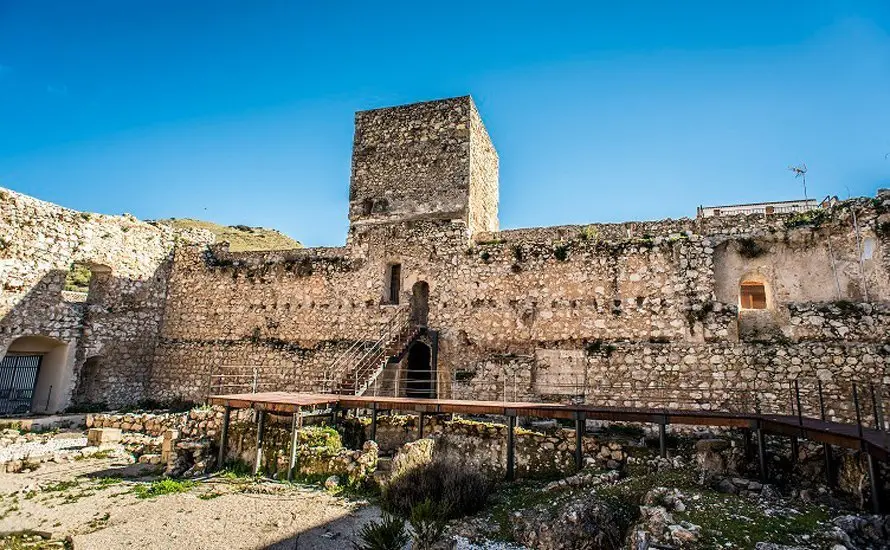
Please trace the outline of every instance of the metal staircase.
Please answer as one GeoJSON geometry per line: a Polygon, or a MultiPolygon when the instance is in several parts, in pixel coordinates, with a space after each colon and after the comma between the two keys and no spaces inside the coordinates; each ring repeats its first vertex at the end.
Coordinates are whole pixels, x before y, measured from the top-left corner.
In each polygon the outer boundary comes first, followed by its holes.
{"type": "Polygon", "coordinates": [[[383,371],[388,363],[397,362],[401,359],[422,332],[422,327],[413,322],[410,315],[410,308],[405,307],[398,310],[384,325],[378,339],[370,344],[366,341],[357,341],[333,361],[325,373],[324,390],[331,393],[353,395],[363,395],[383,371]]]}

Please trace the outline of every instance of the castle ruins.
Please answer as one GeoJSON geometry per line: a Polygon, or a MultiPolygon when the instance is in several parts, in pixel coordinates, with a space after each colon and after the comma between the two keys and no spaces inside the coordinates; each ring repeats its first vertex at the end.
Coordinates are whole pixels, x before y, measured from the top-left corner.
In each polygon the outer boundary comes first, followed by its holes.
{"type": "Polygon", "coordinates": [[[569,401],[621,406],[787,411],[789,385],[799,382],[805,407],[817,407],[816,384],[824,390],[828,417],[850,419],[849,385],[870,383],[880,395],[890,383],[890,195],[852,199],[804,211],[710,215],[689,219],[498,230],[498,156],[472,100],[469,96],[356,113],[349,201],[349,230],[345,247],[233,253],[203,230],[186,231],[134,218],[77,212],[0,188],[0,358],[34,375],[33,383],[11,384],[27,411],[45,413],[85,404],[125,405],[148,399],[203,401],[209,394],[242,391],[338,391],[468,399],[569,401]],[[86,266],[92,272],[87,296],[62,290],[71,265],[86,266]]]}

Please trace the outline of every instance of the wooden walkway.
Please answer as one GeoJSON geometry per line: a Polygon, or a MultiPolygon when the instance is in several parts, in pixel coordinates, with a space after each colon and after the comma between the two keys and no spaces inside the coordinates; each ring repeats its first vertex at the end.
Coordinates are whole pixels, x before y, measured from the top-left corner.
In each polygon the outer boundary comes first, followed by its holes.
{"type": "MultiPolygon", "coordinates": [[[[796,455],[797,439],[802,438],[822,443],[829,458],[831,445],[864,451],[867,457],[875,511],[881,509],[879,495],[880,479],[876,461],[890,460],[890,434],[860,425],[825,421],[808,417],[692,410],[625,408],[549,403],[458,400],[276,392],[210,396],[209,403],[226,407],[222,430],[219,463],[223,461],[231,409],[251,408],[258,411],[257,467],[262,450],[262,429],[266,412],[293,415],[294,441],[306,415],[330,414],[335,423],[338,410],[361,409],[372,411],[371,439],[375,439],[378,411],[397,411],[418,413],[422,416],[450,413],[505,416],[507,420],[507,477],[512,480],[514,467],[513,445],[516,417],[530,417],[574,420],[576,433],[575,459],[579,469],[582,463],[582,440],[586,420],[620,421],[655,424],[659,427],[661,454],[666,457],[666,426],[673,424],[739,428],[746,428],[746,435],[756,433],[761,476],[764,480],[768,477],[764,435],[788,436],[792,444],[792,455],[796,455]]],[[[826,458],[826,471],[831,482],[832,459],[826,458]]],[[[292,444],[291,471],[295,463],[295,445],[292,444]]],[[[423,437],[423,421],[419,425],[419,438],[423,437]]]]}
{"type": "Polygon", "coordinates": [[[209,400],[211,404],[235,408],[249,408],[282,414],[310,413],[322,408],[388,410],[429,414],[457,413],[578,420],[582,419],[650,423],[660,425],[696,425],[761,429],[769,434],[801,437],[810,440],[867,452],[879,460],[890,460],[890,434],[864,427],[860,430],[857,425],[824,421],[807,417],[799,418],[795,416],[684,410],[605,407],[549,403],[429,399],[276,392],[210,396],[209,400]]]}

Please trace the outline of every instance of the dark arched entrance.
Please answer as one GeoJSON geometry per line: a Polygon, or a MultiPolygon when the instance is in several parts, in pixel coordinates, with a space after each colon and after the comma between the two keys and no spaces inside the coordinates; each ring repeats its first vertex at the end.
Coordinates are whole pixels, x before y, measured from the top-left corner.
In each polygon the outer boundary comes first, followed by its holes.
{"type": "Polygon", "coordinates": [[[418,281],[412,286],[411,311],[412,321],[416,324],[422,326],[426,326],[428,322],[429,298],[429,286],[427,282],[423,281],[418,281]]]}
{"type": "Polygon", "coordinates": [[[431,350],[424,342],[417,342],[409,350],[407,361],[405,392],[406,397],[413,398],[435,398],[436,394],[435,389],[435,381],[434,374],[431,367],[431,350]]]}

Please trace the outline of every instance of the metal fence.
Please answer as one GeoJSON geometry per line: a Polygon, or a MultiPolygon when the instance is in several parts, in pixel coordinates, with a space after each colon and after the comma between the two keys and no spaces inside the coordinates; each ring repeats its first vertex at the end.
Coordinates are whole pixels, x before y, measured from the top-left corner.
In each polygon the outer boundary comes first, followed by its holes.
{"type": "Polygon", "coordinates": [[[41,355],[6,355],[0,362],[0,414],[7,415],[15,415],[28,413],[31,409],[38,375],[42,359],[41,355]]]}

